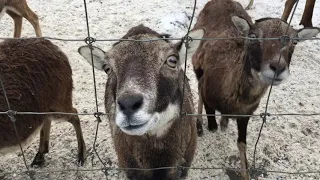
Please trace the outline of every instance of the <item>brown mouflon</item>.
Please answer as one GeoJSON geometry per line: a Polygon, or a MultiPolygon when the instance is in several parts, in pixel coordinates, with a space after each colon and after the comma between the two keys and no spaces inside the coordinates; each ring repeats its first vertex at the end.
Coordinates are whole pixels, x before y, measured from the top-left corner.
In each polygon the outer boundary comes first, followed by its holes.
{"type": "MultiPolygon", "coordinates": [[[[12,110],[20,112],[57,112],[78,113],[72,104],[72,92],[73,88],[72,71],[67,56],[57,47],[48,40],[42,39],[22,39],[6,40],[0,43],[0,68],[1,76],[10,105],[12,110]]],[[[51,121],[57,119],[70,122],[74,127],[76,132],[78,144],[78,162],[82,165],[85,159],[85,153],[86,149],[78,115],[21,115],[17,114],[15,122],[20,142],[24,146],[28,145],[40,131],[40,143],[38,152],[33,160],[32,165],[42,166],[44,162],[44,154],[49,152],[49,140],[51,121]]],[[[15,150],[19,149],[12,123],[7,115],[0,115],[0,154],[5,154],[15,150]]],[[[0,112],[7,111],[8,108],[4,94],[1,86],[0,95],[0,112]]]]}
{"type": "MultiPolygon", "coordinates": [[[[255,38],[277,38],[281,36],[287,35],[291,38],[311,38],[319,33],[319,28],[306,28],[297,30],[288,25],[285,21],[277,18],[265,18],[257,20],[253,23],[251,18],[243,8],[240,3],[230,0],[211,0],[205,6],[199,15],[193,30],[201,29],[205,30],[204,38],[235,38],[233,39],[223,39],[208,41],[202,41],[198,49],[193,56],[192,61],[198,81],[199,94],[198,113],[201,114],[204,105],[207,114],[215,114],[216,110],[223,114],[244,115],[251,115],[257,108],[263,96],[275,77],[273,85],[279,85],[289,77],[289,67],[296,43],[303,41],[292,39],[284,44],[278,39],[274,40],[261,40],[255,38]],[[249,40],[236,38],[237,37],[246,37],[253,38],[249,40]]],[[[249,117],[240,117],[233,117],[237,119],[238,132],[238,148],[240,152],[241,169],[248,169],[246,154],[246,136],[249,117]]],[[[217,131],[217,124],[215,116],[207,116],[209,131],[217,131]]],[[[226,130],[229,117],[222,117],[220,122],[221,130],[226,130]]],[[[242,171],[242,175],[245,180],[249,178],[248,172],[242,171]]],[[[202,126],[198,126],[199,136],[203,133],[202,126]]],[[[202,124],[202,119],[199,115],[198,124],[202,124]]]]}
{"type": "Polygon", "coordinates": [[[0,0],[0,19],[6,12],[14,21],[14,37],[17,38],[21,37],[22,26],[23,18],[27,19],[30,22],[34,29],[37,37],[41,37],[42,35],[38,17],[37,14],[32,11],[29,7],[26,1],[27,0],[0,0]]]}
{"type": "MultiPolygon", "coordinates": [[[[303,14],[300,22],[299,25],[303,25],[305,27],[312,27],[312,18],[315,4],[316,0],[306,0],[306,2],[303,14]]],[[[281,19],[285,21],[287,21],[289,16],[290,15],[294,5],[295,4],[299,1],[296,0],[286,0],[285,5],[281,19]]],[[[253,4],[254,0],[250,0],[250,1],[246,9],[251,9],[251,8],[253,4]]]]}
{"type": "MultiPolygon", "coordinates": [[[[183,105],[182,112],[189,113],[195,112],[190,88],[187,80],[185,86],[185,92],[183,97],[183,90],[185,45],[182,41],[175,44],[165,40],[158,40],[146,42],[122,41],[115,43],[111,49],[106,52],[96,47],[92,47],[94,66],[98,69],[105,71],[108,75],[105,94],[105,104],[106,112],[115,114],[107,116],[111,125],[111,132],[120,167],[123,168],[144,168],[144,169],[165,167],[176,167],[179,166],[190,167],[195,153],[197,141],[196,120],[190,116],[184,116],[180,119],[180,105],[183,98],[183,105]]],[[[187,176],[188,168],[182,169],[181,174],[174,168],[172,169],[162,169],[147,171],[127,170],[126,174],[129,179],[160,180],[172,180],[187,176]]],[[[163,36],[147,27],[140,25],[130,29],[122,39],[141,40],[160,38],[163,36]]],[[[83,56],[91,63],[90,46],[84,46],[79,48],[79,53],[83,56]]],[[[188,55],[191,56],[201,41],[192,41],[189,45],[188,55]]],[[[201,38],[203,34],[203,29],[190,32],[190,36],[194,38],[201,38]]]]}

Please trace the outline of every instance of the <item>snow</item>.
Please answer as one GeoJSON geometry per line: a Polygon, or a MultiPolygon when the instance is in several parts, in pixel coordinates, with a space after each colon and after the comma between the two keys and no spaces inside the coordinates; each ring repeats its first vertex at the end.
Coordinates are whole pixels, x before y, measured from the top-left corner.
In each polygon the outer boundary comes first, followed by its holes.
{"type": "MultiPolygon", "coordinates": [[[[91,36],[98,39],[121,38],[128,29],[141,23],[161,33],[170,33],[174,37],[181,37],[187,32],[194,1],[190,0],[163,1],[157,0],[150,1],[140,0],[87,0],[91,36]]],[[[265,170],[294,172],[299,171],[320,171],[320,151],[319,116],[282,116],[278,117],[269,117],[263,130],[257,149],[257,156],[256,166],[265,170]]],[[[290,68],[291,75],[288,81],[281,85],[273,88],[270,101],[269,113],[309,113],[320,112],[320,70],[320,41],[305,41],[297,45],[290,68]]],[[[84,39],[87,35],[83,1],[79,0],[57,0],[53,1],[41,0],[29,0],[28,4],[39,16],[43,36],[84,39]]],[[[228,131],[224,134],[219,130],[215,133],[210,133],[205,126],[204,136],[198,139],[197,153],[192,164],[195,167],[228,167],[235,168],[240,167],[236,143],[237,139],[237,130],[235,122],[231,120],[228,131]]],[[[85,42],[74,42],[54,41],[67,55],[73,70],[74,86],[73,97],[75,106],[79,112],[95,112],[95,105],[92,72],[91,66],[78,54],[77,49],[85,42]]],[[[46,164],[40,171],[60,169],[76,169],[77,146],[75,133],[71,124],[56,121],[51,128],[50,152],[46,156],[46,164]]],[[[97,141],[97,152],[104,162],[108,162],[105,166],[113,168],[117,167],[117,160],[111,139],[108,121],[103,117],[99,129],[97,141]]],[[[96,119],[92,116],[80,116],[82,128],[89,153],[85,165],[79,169],[101,168],[101,164],[92,150],[96,126],[96,119]]],[[[281,17],[284,6],[285,0],[255,0],[253,7],[249,12],[253,19],[264,17],[281,17]]],[[[102,171],[37,173],[35,179],[102,179],[106,178],[102,171]]],[[[253,117],[248,125],[247,154],[250,165],[252,165],[254,145],[261,125],[260,117],[253,117]]],[[[2,156],[0,162],[0,170],[5,171],[14,171],[25,170],[20,152],[2,156]]],[[[188,179],[230,179],[225,171],[221,170],[190,170],[188,179]]],[[[320,179],[320,174],[290,175],[267,172],[260,173],[259,179],[320,179]]],[[[105,73],[96,71],[99,110],[104,111],[103,101],[106,77],[105,73]]],[[[0,20],[0,37],[13,37],[13,22],[7,14],[0,20]]],[[[39,141],[39,135],[33,144],[25,148],[26,162],[30,164],[37,150],[39,141]]],[[[197,103],[197,83],[189,60],[187,75],[190,79],[196,105],[197,103]]],[[[300,28],[299,24],[304,8],[305,0],[300,0],[297,10],[292,22],[295,28],[300,28]]],[[[35,32],[30,24],[24,18],[22,36],[27,37],[35,36],[35,32]]],[[[314,26],[320,27],[320,3],[317,2],[314,10],[313,21],[314,26]]],[[[115,170],[109,170],[106,179],[124,179],[123,173],[115,170]]],[[[25,174],[6,175],[5,179],[27,179],[25,174]]],[[[113,42],[99,42],[94,44],[104,49],[108,49],[113,42]]],[[[197,1],[196,17],[207,1],[206,0],[197,1]]],[[[266,101],[265,96],[255,114],[263,112],[266,101]]],[[[240,1],[245,7],[249,0],[240,1]]]]}

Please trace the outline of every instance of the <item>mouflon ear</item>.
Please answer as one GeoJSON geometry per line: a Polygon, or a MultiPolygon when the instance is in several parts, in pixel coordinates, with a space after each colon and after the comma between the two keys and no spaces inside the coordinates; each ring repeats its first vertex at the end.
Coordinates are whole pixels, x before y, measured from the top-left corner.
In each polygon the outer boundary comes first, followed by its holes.
{"type": "Polygon", "coordinates": [[[249,36],[248,35],[250,29],[250,26],[247,20],[244,19],[238,16],[232,16],[231,19],[233,23],[239,32],[245,36],[249,36]]]}
{"type": "Polygon", "coordinates": [[[93,66],[99,70],[104,70],[104,62],[105,52],[101,49],[97,47],[93,46],[90,46],[92,47],[85,45],[87,46],[82,46],[78,48],[78,51],[80,55],[82,55],[92,66],[92,57],[93,59],[93,66]]]}
{"type": "Polygon", "coordinates": [[[320,31],[320,29],[316,27],[312,27],[308,28],[305,28],[298,30],[298,38],[303,38],[298,40],[300,42],[301,42],[311,38],[317,36],[317,35],[320,31]]]}

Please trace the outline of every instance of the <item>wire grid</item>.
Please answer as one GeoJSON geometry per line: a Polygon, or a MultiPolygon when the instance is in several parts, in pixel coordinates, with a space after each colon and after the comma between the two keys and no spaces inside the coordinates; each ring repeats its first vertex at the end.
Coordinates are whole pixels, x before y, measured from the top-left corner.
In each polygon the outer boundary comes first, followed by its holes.
{"type": "MultiPolygon", "coordinates": [[[[94,83],[95,106],[96,110],[95,112],[85,113],[52,112],[20,112],[11,110],[10,103],[7,97],[1,74],[0,75],[0,79],[1,87],[5,97],[8,108],[8,111],[4,112],[0,112],[0,115],[7,115],[13,124],[16,137],[22,154],[23,160],[26,170],[7,172],[1,172],[0,176],[11,174],[27,174],[31,179],[35,179],[34,176],[37,173],[73,172],[83,172],[102,171],[107,176],[109,170],[126,171],[124,170],[150,171],[164,169],[177,169],[179,172],[181,169],[214,170],[222,170],[245,171],[250,171],[250,173],[259,172],[293,175],[314,174],[320,174],[320,171],[301,171],[297,172],[279,171],[268,170],[256,168],[256,152],[260,137],[265,123],[268,117],[275,116],[319,116],[320,113],[282,113],[274,114],[268,113],[268,107],[273,85],[274,77],[270,88],[268,94],[264,112],[257,114],[238,115],[232,114],[190,114],[181,112],[181,116],[217,116],[240,117],[260,117],[262,121],[261,127],[254,147],[253,166],[249,169],[230,168],[220,167],[185,167],[181,166],[152,168],[147,169],[137,168],[111,168],[106,166],[96,150],[96,141],[98,137],[99,124],[101,121],[100,117],[114,113],[110,113],[100,112],[98,106],[95,72],[94,66],[92,66],[92,72],[94,83]],[[77,169],[53,169],[44,171],[40,170],[31,170],[27,164],[23,149],[18,138],[18,134],[15,123],[16,123],[15,115],[56,115],[54,114],[67,115],[95,116],[97,122],[93,146],[93,151],[98,158],[102,166],[101,168],[83,169],[75,168],[77,169]]],[[[31,39],[44,38],[49,40],[68,41],[84,41],[88,46],[92,46],[93,43],[99,41],[124,41],[147,42],[162,40],[184,40],[186,47],[187,47],[190,41],[197,40],[209,41],[214,40],[230,40],[234,39],[259,40],[278,40],[282,41],[284,46],[286,41],[293,40],[320,40],[320,38],[291,38],[287,36],[284,36],[276,38],[255,38],[243,37],[221,38],[210,38],[192,39],[189,35],[194,18],[197,0],[194,0],[194,4],[191,18],[187,33],[184,38],[157,38],[144,40],[122,39],[96,39],[91,37],[86,0],[84,0],[84,7],[86,19],[87,37],[82,39],[68,39],[52,37],[45,37],[19,38],[20,39],[31,39]]],[[[288,30],[297,7],[299,0],[297,0],[289,21],[287,31],[288,30]]],[[[183,83],[183,98],[184,94],[186,77],[187,63],[185,63],[183,83]]],[[[8,38],[0,37],[1,40],[10,39],[18,39],[16,38],[8,38]]],[[[92,49],[91,50],[91,60],[93,65],[93,60],[92,49]]],[[[185,61],[186,62],[188,58],[186,54],[185,61]]],[[[182,100],[181,103],[181,107],[184,105],[182,100]]],[[[187,55],[188,48],[186,48],[186,53],[187,55]]],[[[281,55],[278,62],[280,62],[281,55]]]]}

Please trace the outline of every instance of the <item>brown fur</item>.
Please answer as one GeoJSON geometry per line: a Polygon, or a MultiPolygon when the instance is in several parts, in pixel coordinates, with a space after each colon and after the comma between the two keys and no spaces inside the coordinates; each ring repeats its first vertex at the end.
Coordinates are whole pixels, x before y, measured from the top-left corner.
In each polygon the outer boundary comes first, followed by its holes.
{"type": "MultiPolygon", "coordinates": [[[[49,41],[44,39],[26,39],[24,40],[6,40],[0,44],[0,66],[1,78],[3,82],[10,105],[12,110],[20,112],[63,112],[78,113],[72,104],[72,71],[67,58],[65,54],[56,46],[49,41]]],[[[75,128],[77,135],[79,152],[78,159],[81,164],[84,160],[85,146],[82,134],[79,118],[78,116],[60,115],[16,115],[16,124],[19,140],[24,145],[28,145],[32,137],[36,133],[36,129],[41,129],[39,150],[32,164],[33,165],[42,165],[44,161],[44,154],[48,152],[49,148],[49,139],[51,119],[60,119],[70,122],[75,128]]],[[[14,149],[18,146],[15,133],[13,130],[13,125],[7,115],[0,115],[0,152],[5,154],[9,150],[14,149]]],[[[0,94],[0,111],[7,111],[8,109],[2,88],[0,94]]]]}
{"type": "MultiPolygon", "coordinates": [[[[307,0],[305,6],[302,18],[299,25],[303,25],[305,27],[313,27],[312,22],[313,11],[316,0],[307,0]]],[[[287,21],[288,18],[294,5],[297,1],[298,0],[287,0],[285,4],[285,7],[282,15],[282,19],[286,21],[287,21]]]]}
{"type": "MultiPolygon", "coordinates": [[[[294,44],[291,40],[283,46],[279,40],[270,40],[266,41],[237,39],[232,39],[228,40],[222,40],[202,41],[198,49],[192,58],[192,61],[199,84],[199,104],[198,113],[202,113],[203,103],[207,114],[215,114],[216,110],[223,114],[246,115],[253,114],[270,84],[262,81],[260,76],[262,71],[269,66],[277,69],[286,68],[288,69],[294,49],[294,44]]],[[[298,36],[298,31],[288,26],[287,22],[274,18],[266,18],[258,20],[253,24],[251,18],[239,3],[231,0],[212,0],[208,2],[200,13],[194,29],[205,28],[205,38],[225,38],[254,35],[259,38],[272,37],[279,37],[287,34],[292,38],[298,36]],[[250,27],[248,34],[243,34],[237,28],[232,20],[232,16],[240,17],[246,20],[250,27]]],[[[240,152],[241,164],[241,169],[246,169],[249,167],[246,161],[246,134],[249,117],[237,117],[238,135],[238,147],[240,152]]],[[[210,131],[217,131],[217,126],[216,119],[214,116],[208,117],[208,126],[210,131]]],[[[229,117],[222,117],[220,122],[221,130],[225,130],[227,126],[229,117]]],[[[198,131],[202,133],[202,118],[198,117],[199,124],[198,131]]],[[[245,180],[249,178],[248,173],[242,171],[242,176],[245,180]]]]}
{"type": "MultiPolygon", "coordinates": [[[[221,102],[217,104],[228,104],[223,112],[230,111],[237,114],[245,114],[258,104],[262,95],[261,94],[265,91],[266,87],[259,87],[254,88],[249,91],[245,91],[249,84],[240,83],[249,80],[243,73],[244,66],[243,59],[243,47],[244,43],[243,40],[215,40],[213,41],[203,41],[199,48],[200,49],[209,49],[205,51],[203,50],[199,51],[193,56],[192,61],[195,70],[201,68],[204,73],[199,82],[201,92],[208,103],[211,102],[221,102]],[[253,93],[257,96],[251,96],[248,100],[247,97],[253,93]],[[239,83],[230,83],[231,81],[239,83]],[[226,59],[230,59],[227,62],[226,59]],[[246,98],[240,98],[244,96],[246,98]],[[235,100],[238,103],[234,103],[235,100]]],[[[232,3],[228,0],[224,1],[216,0],[211,0],[204,8],[201,12],[198,20],[194,28],[206,27],[205,37],[234,37],[239,35],[230,19],[230,15],[236,15],[244,17],[252,24],[252,20],[245,11],[242,11],[240,3],[232,3]],[[217,7],[221,7],[222,5],[223,9],[217,7]],[[238,7],[239,4],[241,8],[238,7]]]]}
{"type": "MultiPolygon", "coordinates": [[[[159,66],[162,66],[163,60],[157,57],[162,53],[166,54],[172,50],[177,51],[173,45],[166,41],[155,41],[148,43],[122,42],[112,48],[117,49],[112,51],[112,58],[117,64],[114,71],[109,76],[106,86],[105,98],[106,108],[106,112],[115,112],[115,108],[114,104],[122,89],[125,84],[123,80],[127,78],[127,76],[137,78],[139,86],[145,86],[146,91],[152,89],[152,91],[158,91],[154,111],[162,111],[169,102],[181,102],[183,83],[183,72],[172,72],[166,67],[162,67],[159,73],[159,66]],[[149,78],[156,76],[155,84],[153,80],[148,84],[149,78]],[[123,60],[123,57],[128,57],[130,61],[123,60]],[[117,80],[114,72],[117,71],[117,80]],[[138,56],[132,57],[133,53],[138,56]],[[128,65],[131,69],[126,69],[128,65]],[[125,78],[123,75],[125,70],[125,78]],[[178,79],[174,79],[177,75],[178,79]],[[160,65],[158,60],[161,60],[160,65]],[[163,79],[158,79],[162,76],[163,79]],[[144,59],[148,57],[151,59],[144,59]]],[[[132,136],[125,133],[115,124],[115,116],[111,115],[109,117],[111,125],[112,136],[119,162],[119,167],[124,168],[148,168],[171,167],[183,166],[188,167],[190,166],[194,156],[197,142],[196,123],[195,119],[191,116],[172,119],[173,124],[164,135],[159,137],[151,134],[147,134],[140,136],[132,136]]],[[[183,169],[180,176],[176,168],[168,169],[148,171],[138,171],[130,170],[126,171],[127,177],[131,179],[156,180],[154,179],[172,180],[187,176],[188,169],[183,169]]],[[[161,35],[144,26],[140,25],[129,30],[125,38],[142,39],[156,38],[161,36],[161,35]]],[[[192,100],[191,90],[187,79],[185,91],[183,112],[194,112],[194,106],[192,100]]]]}
{"type": "MultiPolygon", "coordinates": [[[[181,166],[190,167],[194,157],[197,144],[197,137],[195,120],[192,116],[188,116],[181,119],[179,118],[173,120],[173,123],[167,134],[160,138],[153,135],[135,136],[130,136],[122,132],[116,125],[110,117],[112,128],[113,140],[119,163],[119,167],[126,168],[144,168],[175,167],[181,166]]],[[[142,171],[138,171],[130,170],[126,171],[127,178],[137,180],[141,179],[150,180],[172,180],[179,179],[179,173],[181,173],[180,177],[186,177],[189,169],[184,169],[180,172],[175,169],[162,169],[164,170],[142,171]]],[[[183,112],[194,112],[193,108],[193,104],[191,96],[191,91],[188,86],[185,90],[186,90],[183,112]]]]}
{"type": "Polygon", "coordinates": [[[22,25],[22,18],[24,18],[28,20],[34,28],[37,37],[41,37],[42,35],[40,26],[37,14],[36,14],[31,10],[27,4],[26,0],[0,0],[0,13],[4,10],[14,21],[14,37],[17,38],[21,37],[22,25]]]}
{"type": "MultiPolygon", "coordinates": [[[[314,7],[316,0],[307,0],[305,6],[302,18],[299,25],[303,25],[305,27],[313,27],[312,23],[312,19],[314,7]]],[[[285,4],[285,7],[282,16],[281,20],[282,19],[286,21],[287,21],[290,14],[294,5],[297,1],[298,0],[287,0],[285,4]]],[[[253,4],[254,0],[250,0],[250,2],[246,8],[247,9],[251,9],[251,8],[253,4]]]]}

